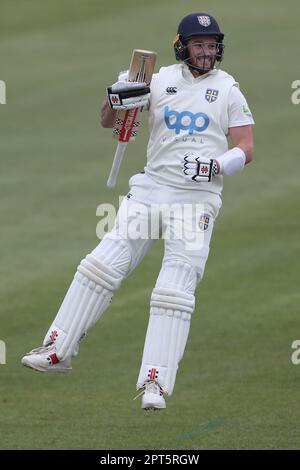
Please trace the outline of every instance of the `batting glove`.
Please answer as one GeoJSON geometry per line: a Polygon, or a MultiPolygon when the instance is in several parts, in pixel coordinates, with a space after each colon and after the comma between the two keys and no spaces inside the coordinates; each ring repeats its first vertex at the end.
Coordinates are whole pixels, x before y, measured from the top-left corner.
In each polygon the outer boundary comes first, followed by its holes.
{"type": "Polygon", "coordinates": [[[124,70],[126,71],[120,71],[118,75],[118,80],[116,81],[121,82],[127,82],[128,80],[129,70],[124,70]]]}
{"type": "Polygon", "coordinates": [[[107,88],[107,94],[109,103],[111,108],[117,110],[127,110],[142,107],[148,105],[150,94],[150,89],[146,83],[134,82],[123,81],[119,81],[107,88]]]}
{"type": "Polygon", "coordinates": [[[183,172],[186,180],[198,182],[210,182],[213,176],[219,174],[219,167],[216,160],[205,157],[201,157],[191,152],[187,152],[184,157],[183,166],[183,172]]]}

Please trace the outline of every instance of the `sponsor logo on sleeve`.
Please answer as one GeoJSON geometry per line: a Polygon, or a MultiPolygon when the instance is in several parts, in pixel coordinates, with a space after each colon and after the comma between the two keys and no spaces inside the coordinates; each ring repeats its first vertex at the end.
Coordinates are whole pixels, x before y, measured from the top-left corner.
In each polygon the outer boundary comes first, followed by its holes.
{"type": "Polygon", "coordinates": [[[243,106],[243,110],[244,114],[249,115],[247,116],[252,116],[252,114],[248,106],[249,105],[244,104],[243,106]]]}

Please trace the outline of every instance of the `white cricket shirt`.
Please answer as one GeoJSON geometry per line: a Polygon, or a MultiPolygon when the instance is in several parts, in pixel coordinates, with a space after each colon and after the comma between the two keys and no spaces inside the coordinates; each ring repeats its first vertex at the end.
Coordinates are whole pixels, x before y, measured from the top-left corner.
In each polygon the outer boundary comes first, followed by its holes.
{"type": "Polygon", "coordinates": [[[218,157],[228,150],[227,136],[229,127],[234,127],[255,124],[245,98],[238,88],[238,84],[233,77],[221,70],[213,70],[195,79],[185,64],[177,64],[167,67],[162,67],[157,74],[154,74],[151,83],[151,95],[149,109],[149,126],[150,134],[147,151],[147,164],[144,172],[159,183],[180,188],[209,191],[219,194],[222,192],[223,176],[215,176],[210,183],[199,183],[186,180],[183,175],[183,159],[186,152],[191,151],[201,156],[212,158],[218,157]]]}

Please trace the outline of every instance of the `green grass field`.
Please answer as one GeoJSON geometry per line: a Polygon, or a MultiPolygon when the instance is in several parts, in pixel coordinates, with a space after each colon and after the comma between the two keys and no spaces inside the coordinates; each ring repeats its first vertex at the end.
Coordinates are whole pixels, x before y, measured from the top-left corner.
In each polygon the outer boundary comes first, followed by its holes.
{"type": "Polygon", "coordinates": [[[0,0],[0,77],[7,85],[7,105],[0,105],[0,213],[1,227],[0,338],[7,346],[7,365],[0,365],[0,449],[299,449],[299,401],[300,367],[291,363],[291,341],[300,338],[299,240],[299,107],[291,104],[291,81],[300,79],[297,59],[300,6],[297,0],[281,2],[252,0],[204,1],[153,0],[147,3],[130,0],[125,2],[52,0],[47,2],[0,0]],[[116,294],[112,306],[88,336],[74,365],[74,372],[67,376],[37,374],[21,366],[20,359],[25,352],[39,345],[63,298],[78,263],[98,242],[95,231],[97,223],[96,208],[102,202],[118,203],[118,194],[126,195],[129,177],[144,167],[147,126],[143,127],[138,140],[128,151],[117,189],[107,190],[106,182],[115,146],[110,130],[99,128],[99,110],[106,86],[115,80],[118,71],[127,68],[132,48],[154,49],[158,52],[158,66],[173,63],[172,40],[180,18],[200,8],[217,16],[225,34],[226,51],[223,68],[235,76],[247,97],[255,118],[256,160],[240,175],[226,179],[222,210],[217,222],[205,277],[197,292],[197,303],[188,344],[166,412],[147,414],[140,410],[140,403],[133,400],[148,318],[150,295],[160,268],[163,246],[159,242],[116,294]]]}

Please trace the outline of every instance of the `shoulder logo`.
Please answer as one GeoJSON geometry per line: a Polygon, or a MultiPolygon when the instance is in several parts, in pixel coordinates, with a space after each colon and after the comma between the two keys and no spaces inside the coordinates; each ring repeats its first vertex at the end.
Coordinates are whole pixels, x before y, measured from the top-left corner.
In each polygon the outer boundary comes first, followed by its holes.
{"type": "Polygon", "coordinates": [[[167,87],[166,89],[166,93],[169,94],[176,94],[177,92],[177,87],[167,87]]]}
{"type": "Polygon", "coordinates": [[[205,99],[210,103],[215,102],[217,99],[219,92],[218,90],[214,89],[207,89],[205,95],[205,99]]]}
{"type": "Polygon", "coordinates": [[[243,112],[246,114],[251,116],[252,115],[250,110],[248,106],[249,105],[243,105],[243,112]]]}
{"type": "Polygon", "coordinates": [[[210,17],[206,15],[199,15],[201,16],[197,16],[198,20],[200,25],[206,27],[210,26],[211,22],[210,17]]]}

